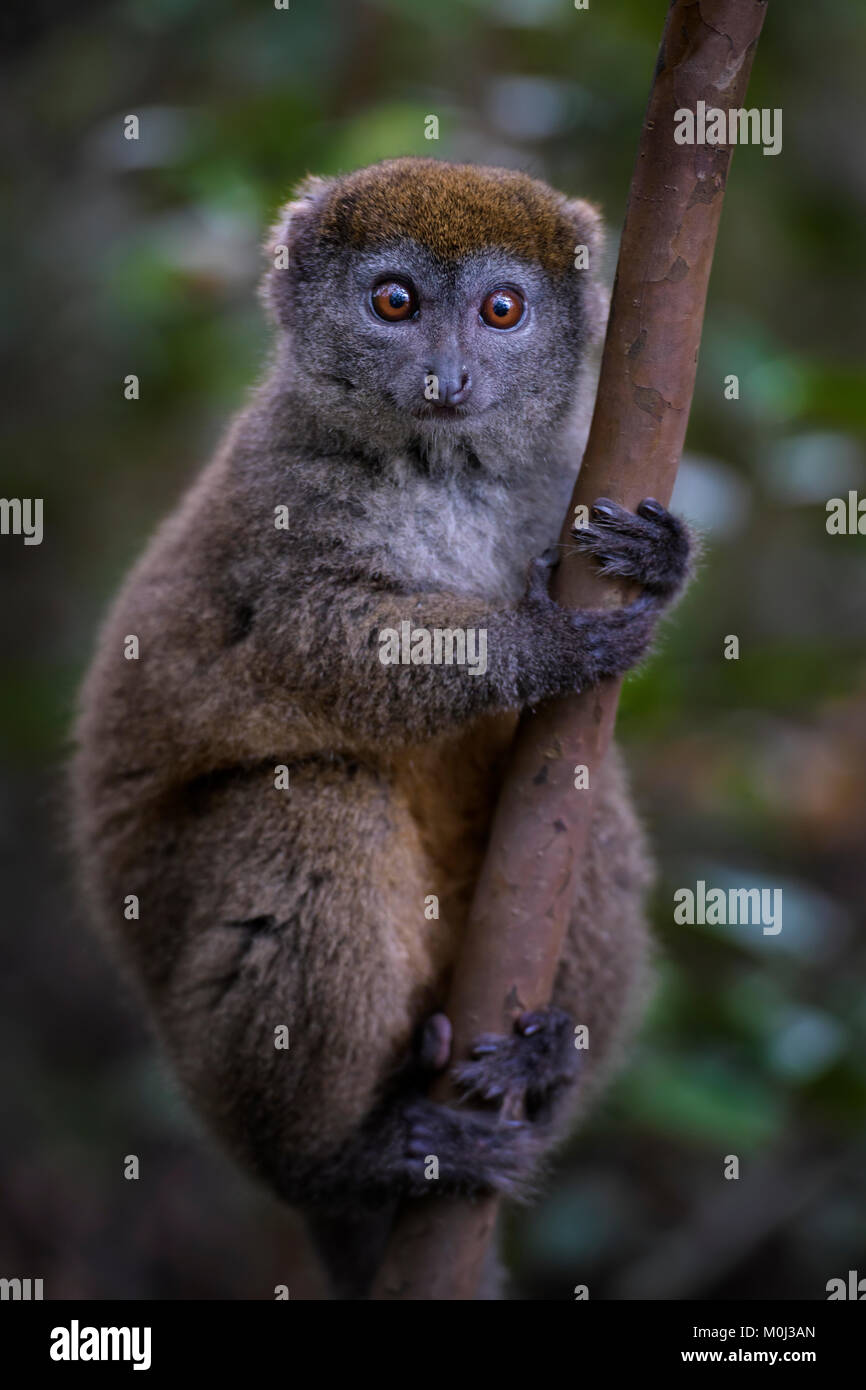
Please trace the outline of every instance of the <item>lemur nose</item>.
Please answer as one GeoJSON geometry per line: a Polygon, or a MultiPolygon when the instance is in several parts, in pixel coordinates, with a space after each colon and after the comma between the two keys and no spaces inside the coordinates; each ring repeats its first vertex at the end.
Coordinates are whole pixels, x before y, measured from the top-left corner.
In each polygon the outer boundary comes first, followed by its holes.
{"type": "Polygon", "coordinates": [[[440,384],[440,398],[448,405],[460,405],[467,400],[471,392],[471,378],[469,372],[464,368],[453,377],[446,378],[443,389],[440,384]]]}
{"type": "Polygon", "coordinates": [[[434,399],[439,405],[454,406],[465,403],[471,393],[472,383],[469,371],[464,367],[460,368],[448,366],[441,367],[437,372],[435,365],[431,369],[431,374],[436,377],[438,385],[438,394],[434,399]]]}

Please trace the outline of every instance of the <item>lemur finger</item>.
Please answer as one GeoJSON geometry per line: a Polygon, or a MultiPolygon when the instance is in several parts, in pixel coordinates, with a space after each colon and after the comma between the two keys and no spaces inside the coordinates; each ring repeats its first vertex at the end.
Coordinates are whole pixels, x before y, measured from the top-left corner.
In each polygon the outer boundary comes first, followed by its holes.
{"type": "Polygon", "coordinates": [[[687,527],[653,498],[644,499],[633,513],[606,498],[599,498],[590,510],[591,523],[587,526],[573,528],[572,535],[578,548],[595,559],[604,575],[635,580],[651,592],[666,598],[679,588],[686,576],[691,545],[687,527]]]}

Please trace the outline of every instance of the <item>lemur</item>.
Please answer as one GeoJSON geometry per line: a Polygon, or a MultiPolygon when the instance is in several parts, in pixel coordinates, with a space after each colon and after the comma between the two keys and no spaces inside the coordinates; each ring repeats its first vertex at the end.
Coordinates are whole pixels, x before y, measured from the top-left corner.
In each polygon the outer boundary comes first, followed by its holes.
{"type": "Polygon", "coordinates": [[[481,1039],[471,1057],[450,1060],[450,1025],[442,1009],[519,712],[630,669],[647,652],[659,612],[682,587],[689,567],[689,530],[651,498],[632,513],[602,498],[573,542],[605,569],[638,585],[637,598],[617,609],[568,612],[547,595],[551,553],[578,468],[588,420],[588,365],[606,316],[597,274],[603,229],[598,211],[518,171],[406,158],[303,184],[273,230],[263,291],[276,331],[269,369],[212,460],[155,535],[112,606],[81,696],[73,772],[75,840],[94,917],[121,950],[190,1102],[239,1161],[305,1214],[345,1296],[364,1295],[395,1203],[407,1195],[528,1191],[542,1159],[613,1068],[645,998],[649,949],[642,905],[651,867],[615,750],[596,787],[592,827],[550,1007],[517,1016],[512,1033],[481,1039]],[[486,669],[445,662],[383,662],[381,633],[411,627],[487,633],[486,669]],[[425,1098],[432,1070],[451,1065],[471,1106],[453,1109],[425,1098]],[[500,1124],[499,1103],[519,1093],[526,1099],[525,1123],[500,1124]],[[573,1020],[589,1026],[580,1067],[573,1020]],[[438,1180],[424,1177],[428,1154],[439,1158],[438,1180]],[[587,247],[590,268],[577,269],[576,247],[587,247]]]}

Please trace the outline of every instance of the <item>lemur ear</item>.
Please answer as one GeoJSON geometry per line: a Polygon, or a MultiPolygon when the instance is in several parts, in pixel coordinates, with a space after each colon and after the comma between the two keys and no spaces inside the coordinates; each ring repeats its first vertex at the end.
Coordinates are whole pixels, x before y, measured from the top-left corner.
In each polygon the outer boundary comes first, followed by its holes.
{"type": "Polygon", "coordinates": [[[283,277],[290,266],[293,252],[305,228],[311,221],[333,181],[309,175],[296,189],[291,199],[281,210],[267,237],[264,248],[267,264],[260,290],[261,298],[270,314],[278,321],[283,321],[285,298],[281,293],[283,277]]]}
{"type": "Polygon", "coordinates": [[[594,279],[598,273],[604,249],[605,234],[604,224],[600,209],[592,203],[579,199],[572,199],[564,201],[563,212],[572,225],[575,233],[575,247],[586,246],[588,250],[588,269],[594,279]]]}
{"type": "Polygon", "coordinates": [[[584,322],[588,340],[592,343],[601,342],[606,330],[609,307],[609,295],[601,279],[605,242],[605,225],[599,208],[593,204],[579,199],[565,201],[563,210],[573,229],[574,235],[574,273],[586,277],[583,300],[584,308],[584,322]],[[586,248],[586,256],[579,256],[577,250],[582,247],[586,248]]]}
{"type": "Polygon", "coordinates": [[[272,267],[274,265],[278,250],[283,247],[290,248],[302,225],[312,214],[324,195],[331,186],[333,181],[315,176],[308,176],[295,190],[291,200],[281,209],[277,219],[270,231],[265,246],[265,252],[272,267]]]}

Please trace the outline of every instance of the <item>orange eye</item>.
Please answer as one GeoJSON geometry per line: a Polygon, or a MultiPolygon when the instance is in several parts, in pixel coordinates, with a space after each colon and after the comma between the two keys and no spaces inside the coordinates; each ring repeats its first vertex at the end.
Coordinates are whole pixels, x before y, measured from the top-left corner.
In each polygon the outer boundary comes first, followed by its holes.
{"type": "Polygon", "coordinates": [[[411,318],[417,310],[417,300],[413,290],[403,282],[396,280],[385,280],[376,285],[372,291],[371,302],[374,310],[379,317],[387,322],[399,322],[411,318]]]}
{"type": "Polygon", "coordinates": [[[525,310],[525,302],[516,290],[500,288],[490,293],[485,299],[480,310],[480,315],[484,323],[493,328],[506,329],[516,326],[522,320],[525,310]]]}

